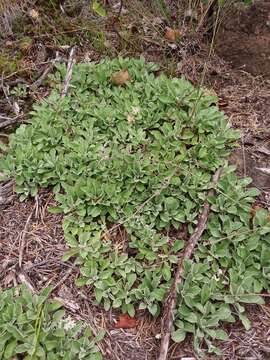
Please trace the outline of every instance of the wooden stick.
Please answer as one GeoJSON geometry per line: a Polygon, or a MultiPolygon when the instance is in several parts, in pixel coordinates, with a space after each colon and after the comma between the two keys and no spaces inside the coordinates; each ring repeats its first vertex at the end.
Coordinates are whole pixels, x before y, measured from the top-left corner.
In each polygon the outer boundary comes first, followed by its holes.
{"type": "Polygon", "coordinates": [[[66,76],[64,80],[63,87],[61,93],[61,98],[65,97],[67,93],[70,83],[72,77],[72,73],[73,67],[75,63],[75,57],[74,59],[75,51],[75,47],[73,47],[70,52],[67,68],[67,71],[66,76]]]}
{"type": "MultiPolygon", "coordinates": [[[[14,181],[12,180],[9,181],[3,184],[0,183],[0,208],[2,205],[5,206],[11,203],[14,197],[14,189],[13,191],[14,185],[14,181]]],[[[0,175],[1,177],[1,172],[0,175]]]]}
{"type": "Polygon", "coordinates": [[[21,239],[19,249],[19,261],[18,259],[19,265],[20,270],[22,266],[23,255],[25,246],[25,238],[29,225],[31,219],[34,212],[34,209],[33,209],[28,217],[28,218],[25,224],[24,230],[23,230],[21,239]]]}
{"type": "MultiPolygon", "coordinates": [[[[163,314],[161,325],[161,340],[160,351],[159,355],[158,360],[166,360],[167,356],[172,327],[173,323],[174,313],[177,297],[177,285],[180,284],[182,279],[181,276],[183,272],[183,266],[184,260],[190,259],[198,241],[202,235],[205,229],[209,213],[210,207],[207,199],[204,204],[202,213],[199,216],[198,223],[193,233],[189,239],[185,248],[184,253],[179,262],[177,268],[174,279],[166,299],[164,303],[165,304],[163,314]]],[[[218,181],[221,173],[221,169],[218,169],[213,177],[213,182],[215,185],[218,181]]],[[[208,197],[214,195],[214,191],[212,188],[208,193],[208,197]]]]}
{"type": "Polygon", "coordinates": [[[23,116],[19,115],[13,118],[11,118],[5,117],[6,120],[5,121],[1,121],[1,120],[5,118],[4,117],[0,117],[0,125],[0,129],[2,129],[9,126],[13,125],[19,122],[22,117],[23,116]]]}

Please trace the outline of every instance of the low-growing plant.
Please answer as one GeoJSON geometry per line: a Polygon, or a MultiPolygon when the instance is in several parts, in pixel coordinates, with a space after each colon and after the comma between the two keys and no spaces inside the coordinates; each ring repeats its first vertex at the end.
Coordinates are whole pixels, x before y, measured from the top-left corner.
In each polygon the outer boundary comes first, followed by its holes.
{"type": "Polygon", "coordinates": [[[228,336],[220,327],[221,323],[240,318],[247,329],[250,325],[244,314],[244,303],[261,303],[262,299],[258,294],[269,287],[269,257],[270,228],[265,210],[260,210],[251,218],[250,207],[258,193],[256,189],[245,189],[251,179],[238,179],[232,167],[225,160],[239,135],[229,127],[226,117],[217,108],[217,97],[203,89],[196,89],[184,79],[172,78],[157,74],[158,66],[140,59],[103,60],[100,64],[79,64],[74,67],[69,93],[64,99],[58,95],[67,70],[61,65],[52,80],[56,87],[50,96],[39,104],[35,105],[31,125],[22,125],[10,139],[10,152],[1,161],[1,169],[7,176],[16,178],[16,188],[22,199],[38,194],[38,187],[52,187],[58,204],[50,211],[64,214],[63,226],[65,237],[70,249],[64,256],[64,261],[74,256],[82,274],[76,281],[77,286],[90,285],[96,305],[101,303],[105,309],[118,308],[134,317],[136,307],[147,310],[156,317],[171,283],[175,267],[187,239],[194,229],[208,190],[212,187],[211,178],[217,168],[223,167],[223,174],[216,188],[216,196],[210,198],[211,212],[206,230],[192,260],[185,263],[184,282],[178,288],[179,297],[172,337],[175,341],[182,341],[188,333],[193,333],[195,349],[199,352],[205,342],[211,352],[219,352],[213,345],[213,339],[224,339],[228,336]]]}
{"type": "Polygon", "coordinates": [[[32,295],[26,287],[24,286],[3,291],[0,291],[0,359],[15,359],[19,356],[25,360],[40,360],[44,359],[51,360],[57,360],[61,359],[70,360],[74,359],[102,360],[102,356],[96,344],[101,338],[103,334],[101,334],[95,339],[92,335],[91,330],[81,323],[73,320],[70,316],[66,315],[61,302],[47,299],[51,289],[49,288],[44,289],[39,295],[32,295]]]}
{"type": "Polygon", "coordinates": [[[14,96],[20,98],[26,98],[28,94],[28,88],[26,84],[19,84],[13,88],[10,93],[14,96]]]}

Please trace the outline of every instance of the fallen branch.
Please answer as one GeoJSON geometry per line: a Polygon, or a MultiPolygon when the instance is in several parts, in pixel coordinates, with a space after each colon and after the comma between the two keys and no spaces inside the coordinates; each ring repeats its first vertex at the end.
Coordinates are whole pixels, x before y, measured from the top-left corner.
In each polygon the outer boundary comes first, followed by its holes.
{"type": "MultiPolygon", "coordinates": [[[[160,351],[159,355],[158,360],[166,360],[168,351],[169,344],[173,322],[173,316],[176,304],[177,296],[177,287],[181,282],[182,278],[181,277],[183,270],[183,266],[184,260],[190,259],[198,241],[203,233],[205,229],[210,208],[208,201],[206,200],[204,204],[202,213],[199,216],[198,223],[195,230],[189,239],[185,248],[184,253],[179,262],[178,265],[173,282],[170,289],[166,299],[164,302],[165,306],[164,307],[162,320],[161,327],[161,340],[160,351]]],[[[215,185],[218,181],[221,173],[221,168],[213,175],[213,182],[215,185]]],[[[208,196],[214,196],[214,190],[212,189],[208,192],[208,196]]]]}
{"type": "Polygon", "coordinates": [[[75,268],[74,263],[66,272],[64,276],[54,285],[53,290],[57,289],[60,285],[62,285],[71,274],[74,270],[75,268]]]}
{"type": "Polygon", "coordinates": [[[63,87],[61,93],[61,98],[65,97],[67,93],[70,83],[72,77],[72,73],[73,67],[75,63],[75,57],[74,59],[75,51],[75,47],[73,47],[70,52],[67,68],[67,72],[63,83],[63,87]]]}
{"type": "Polygon", "coordinates": [[[33,294],[37,293],[36,292],[36,290],[33,285],[31,281],[27,276],[27,275],[21,272],[21,273],[18,274],[18,278],[21,284],[25,284],[30,292],[33,294]]]}
{"type": "MultiPolygon", "coordinates": [[[[0,183],[0,206],[5,206],[11,203],[14,197],[14,190],[13,192],[14,185],[14,181],[12,180],[9,181],[3,184],[0,183]]],[[[1,177],[1,172],[0,175],[1,177]]]]}
{"type": "Polygon", "coordinates": [[[15,118],[10,118],[1,116],[0,118],[0,129],[2,129],[9,126],[13,125],[19,122],[22,117],[20,114],[19,116],[13,117],[15,118]],[[5,121],[1,121],[3,119],[5,119],[5,121]]]}
{"type": "Polygon", "coordinates": [[[30,214],[25,224],[24,230],[23,230],[21,239],[19,249],[19,261],[18,259],[19,265],[20,270],[22,266],[23,255],[25,246],[25,238],[28,228],[29,224],[35,209],[33,209],[30,214]]]}
{"type": "Polygon", "coordinates": [[[262,173],[266,175],[270,175],[270,168],[261,168],[255,167],[255,169],[262,173]]]}

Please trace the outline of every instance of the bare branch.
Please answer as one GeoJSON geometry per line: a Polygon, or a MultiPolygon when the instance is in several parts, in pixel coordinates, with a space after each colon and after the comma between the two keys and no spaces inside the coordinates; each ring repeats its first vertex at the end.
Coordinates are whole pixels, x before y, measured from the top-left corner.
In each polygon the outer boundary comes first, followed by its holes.
{"type": "MultiPolygon", "coordinates": [[[[14,181],[12,180],[9,181],[3,184],[0,184],[0,206],[5,206],[11,203],[14,197],[13,190],[14,185],[14,181]]],[[[1,172],[0,175],[1,177],[1,172]]]]}
{"type": "Polygon", "coordinates": [[[34,212],[34,209],[33,209],[30,214],[26,222],[24,229],[22,233],[21,242],[20,240],[19,255],[19,268],[23,267],[22,266],[22,262],[23,256],[25,245],[25,238],[30,221],[34,212]]]}
{"type": "Polygon", "coordinates": [[[70,52],[67,68],[67,71],[66,76],[63,83],[63,87],[61,93],[61,98],[65,97],[67,93],[70,83],[72,77],[72,73],[73,67],[75,63],[76,60],[74,56],[75,56],[75,47],[73,47],[70,52]]]}
{"type": "MultiPolygon", "coordinates": [[[[194,232],[191,236],[187,243],[184,253],[180,260],[176,271],[175,276],[167,297],[164,302],[164,307],[161,328],[161,339],[160,352],[158,360],[166,360],[168,351],[169,344],[173,322],[173,317],[176,304],[177,296],[177,285],[180,284],[182,279],[181,276],[183,272],[183,266],[184,260],[190,259],[193,252],[196,246],[198,241],[203,233],[205,229],[209,213],[210,207],[207,199],[204,204],[202,213],[199,216],[198,223],[194,232]]],[[[221,168],[213,175],[213,182],[215,185],[218,181],[221,173],[221,168]]],[[[208,192],[208,196],[212,196],[214,194],[214,190],[212,189],[208,192]]]]}
{"type": "Polygon", "coordinates": [[[22,116],[20,115],[21,116],[17,116],[13,118],[11,118],[0,116],[0,129],[2,129],[9,126],[13,125],[19,122],[22,116]],[[2,119],[4,119],[6,120],[1,122],[2,119]]]}
{"type": "Polygon", "coordinates": [[[269,175],[270,175],[270,168],[260,168],[256,167],[255,169],[264,174],[269,175]]]}

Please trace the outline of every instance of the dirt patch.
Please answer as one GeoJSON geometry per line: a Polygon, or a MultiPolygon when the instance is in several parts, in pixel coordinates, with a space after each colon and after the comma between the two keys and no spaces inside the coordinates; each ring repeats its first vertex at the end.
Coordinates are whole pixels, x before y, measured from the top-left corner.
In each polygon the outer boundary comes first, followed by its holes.
{"type": "MultiPolygon", "coordinates": [[[[236,70],[224,67],[224,71],[220,76],[213,80],[212,84],[220,99],[220,107],[226,114],[229,118],[231,125],[240,131],[241,137],[239,144],[239,148],[234,151],[230,157],[230,161],[237,166],[239,177],[250,176],[253,180],[252,185],[257,187],[265,193],[266,197],[269,197],[270,183],[270,176],[257,169],[270,168],[270,137],[269,126],[270,122],[269,118],[270,114],[270,82],[259,77],[255,77],[248,73],[241,70],[236,70]]],[[[268,201],[266,206],[270,206],[268,201]]]]}
{"type": "Polygon", "coordinates": [[[217,37],[216,60],[220,65],[217,74],[211,77],[210,83],[220,97],[220,107],[227,115],[232,126],[240,130],[241,136],[238,149],[231,154],[230,161],[237,166],[238,176],[243,177],[252,177],[252,184],[263,192],[262,200],[265,206],[269,208],[270,188],[270,177],[259,169],[270,168],[270,134],[269,130],[270,118],[270,1],[257,1],[250,7],[234,6],[222,24],[217,37]],[[219,59],[225,60],[223,66],[219,59]]]}
{"type": "Polygon", "coordinates": [[[247,315],[252,324],[251,329],[245,332],[243,331],[243,327],[239,322],[233,325],[230,330],[230,340],[222,344],[223,355],[222,360],[232,360],[248,359],[265,360],[270,358],[269,334],[270,316],[270,309],[269,305],[258,306],[252,305],[248,307],[247,315]]]}
{"type": "Polygon", "coordinates": [[[217,50],[219,55],[231,63],[234,68],[240,68],[254,75],[263,75],[269,78],[270,76],[270,5],[269,1],[257,1],[250,7],[234,7],[224,21],[220,29],[217,39],[217,50]]]}
{"type": "Polygon", "coordinates": [[[69,263],[64,263],[60,260],[63,254],[68,248],[64,241],[61,225],[61,216],[49,214],[47,210],[48,206],[52,204],[52,196],[47,192],[39,196],[38,202],[31,200],[22,203],[17,200],[14,201],[13,205],[0,211],[0,242],[1,246],[0,259],[0,284],[6,286],[10,286],[18,274],[22,273],[29,279],[37,291],[45,286],[56,281],[56,284],[63,277],[70,265],[69,263]]]}

